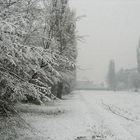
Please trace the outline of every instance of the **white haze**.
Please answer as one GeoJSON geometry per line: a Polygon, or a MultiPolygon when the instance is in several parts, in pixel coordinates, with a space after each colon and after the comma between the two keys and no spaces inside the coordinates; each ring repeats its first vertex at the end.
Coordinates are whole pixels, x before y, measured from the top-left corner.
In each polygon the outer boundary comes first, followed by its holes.
{"type": "Polygon", "coordinates": [[[128,68],[133,68],[137,66],[136,59],[136,48],[138,43],[138,39],[140,35],[140,0],[71,0],[70,2],[71,4],[77,12],[77,15],[86,15],[86,18],[83,18],[79,23],[78,21],[78,26],[77,31],[78,29],[80,35],[86,35],[84,43],[78,43],[79,56],[78,57],[78,66],[83,70],[78,70],[77,74],[78,76],[78,80],[85,79],[94,80],[92,81],[100,82],[105,80],[106,75],[110,59],[114,59],[116,63],[116,70],[120,69],[121,67],[128,68]]]}

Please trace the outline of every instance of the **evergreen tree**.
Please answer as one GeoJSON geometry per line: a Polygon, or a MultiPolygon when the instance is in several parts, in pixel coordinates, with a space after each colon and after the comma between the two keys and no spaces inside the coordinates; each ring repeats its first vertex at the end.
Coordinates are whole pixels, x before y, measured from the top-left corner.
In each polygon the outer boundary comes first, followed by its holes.
{"type": "Polygon", "coordinates": [[[108,86],[110,90],[116,90],[116,79],[115,68],[115,64],[114,60],[111,60],[109,64],[109,68],[107,76],[107,80],[108,86]]]}

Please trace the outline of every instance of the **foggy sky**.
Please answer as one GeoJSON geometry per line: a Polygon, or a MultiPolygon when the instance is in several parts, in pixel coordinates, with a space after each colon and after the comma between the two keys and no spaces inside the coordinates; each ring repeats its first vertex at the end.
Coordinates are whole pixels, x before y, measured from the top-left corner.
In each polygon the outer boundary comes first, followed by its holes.
{"type": "Polygon", "coordinates": [[[87,16],[77,23],[77,29],[80,35],[86,35],[84,43],[78,43],[78,50],[79,54],[77,63],[79,68],[77,74],[79,80],[86,78],[95,81],[100,82],[105,80],[108,66],[110,59],[114,59],[116,64],[116,70],[120,69],[121,67],[126,68],[133,68],[137,66],[136,59],[136,49],[138,41],[140,34],[140,0],[70,0],[70,3],[77,13],[77,15],[85,15],[87,16]]]}

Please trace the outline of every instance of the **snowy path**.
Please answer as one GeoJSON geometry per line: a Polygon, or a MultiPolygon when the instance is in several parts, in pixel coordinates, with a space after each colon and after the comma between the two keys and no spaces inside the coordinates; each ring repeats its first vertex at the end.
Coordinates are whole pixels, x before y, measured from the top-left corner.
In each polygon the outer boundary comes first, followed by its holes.
{"type": "MultiPolygon", "coordinates": [[[[39,107],[39,110],[43,110],[42,114],[29,113],[23,114],[24,117],[31,125],[36,131],[36,136],[31,139],[42,140],[140,140],[140,94],[119,92],[113,93],[106,91],[75,91],[74,95],[71,95],[64,100],[48,106],[39,107]],[[44,112],[48,110],[55,112],[55,111],[58,113],[52,113],[53,115],[44,112]]],[[[27,136],[29,140],[32,137],[27,136]]]]}

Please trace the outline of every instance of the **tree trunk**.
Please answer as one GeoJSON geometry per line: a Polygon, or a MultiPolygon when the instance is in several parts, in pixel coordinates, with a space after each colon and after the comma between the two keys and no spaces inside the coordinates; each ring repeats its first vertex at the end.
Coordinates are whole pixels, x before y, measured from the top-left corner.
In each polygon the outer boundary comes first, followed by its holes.
{"type": "Polygon", "coordinates": [[[57,84],[53,84],[55,85],[51,85],[51,93],[55,96],[57,97],[57,84]]]}
{"type": "Polygon", "coordinates": [[[57,97],[60,99],[62,99],[63,86],[63,82],[59,82],[58,84],[57,91],[57,97]]]}

